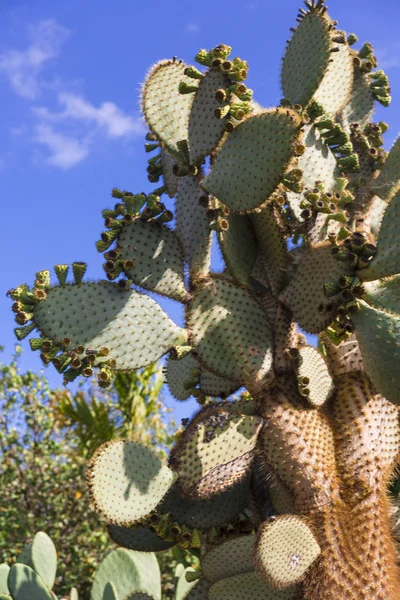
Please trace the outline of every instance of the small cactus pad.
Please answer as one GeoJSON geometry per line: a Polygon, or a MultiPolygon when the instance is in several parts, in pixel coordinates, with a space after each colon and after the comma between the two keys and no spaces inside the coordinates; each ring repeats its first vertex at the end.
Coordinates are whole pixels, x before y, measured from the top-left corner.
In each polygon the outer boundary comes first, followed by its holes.
{"type": "Polygon", "coordinates": [[[221,102],[216,97],[216,93],[220,90],[226,90],[230,85],[230,80],[226,74],[220,71],[214,70],[209,70],[201,80],[198,86],[191,109],[189,120],[189,138],[190,158],[191,164],[198,164],[215,149],[223,135],[225,130],[225,126],[228,116],[226,115],[221,118],[218,118],[215,111],[225,106],[229,108],[229,104],[225,101],[221,102]]]}
{"type": "Polygon", "coordinates": [[[194,529],[198,529],[202,531],[207,531],[214,527],[226,524],[235,519],[244,508],[248,500],[249,486],[249,477],[245,478],[225,491],[206,499],[189,498],[182,495],[179,490],[177,483],[173,486],[157,509],[160,514],[169,513],[172,520],[179,524],[194,529]]]}
{"type": "Polygon", "coordinates": [[[272,469],[265,468],[265,471],[268,476],[268,496],[272,504],[274,510],[280,514],[291,514],[296,512],[295,509],[293,496],[286,485],[284,484],[272,469]]]}
{"type": "Polygon", "coordinates": [[[307,125],[304,129],[303,143],[305,147],[305,151],[298,159],[298,166],[301,170],[303,174],[302,176],[304,184],[307,188],[314,189],[316,181],[320,182],[324,187],[324,191],[329,192],[332,190],[335,184],[335,179],[341,174],[337,166],[335,157],[328,146],[324,141],[319,131],[315,125],[307,125]]]}
{"type": "Polygon", "coordinates": [[[190,272],[196,275],[207,275],[210,269],[211,251],[211,233],[209,221],[206,214],[207,209],[199,203],[201,197],[208,198],[200,186],[200,178],[189,175],[184,177],[179,177],[179,182],[175,208],[176,210],[176,230],[181,239],[185,252],[186,259],[188,263],[190,272]]]}
{"type": "Polygon", "coordinates": [[[378,241],[376,247],[376,253],[367,268],[359,271],[359,277],[365,281],[370,281],[397,274],[400,272],[400,189],[389,202],[383,216],[378,236],[378,241]]]}
{"type": "Polygon", "coordinates": [[[202,579],[197,581],[194,586],[190,589],[186,595],[181,596],[181,598],[176,597],[176,600],[208,600],[209,597],[208,594],[210,588],[210,584],[206,580],[202,579]]]}
{"type": "Polygon", "coordinates": [[[165,145],[169,152],[179,159],[183,159],[177,142],[188,139],[188,133],[189,117],[194,98],[194,94],[180,94],[178,85],[182,82],[192,86],[198,83],[184,74],[186,66],[182,61],[166,60],[158,63],[151,69],[144,83],[142,91],[142,109],[148,126],[165,145]]]}
{"type": "Polygon", "coordinates": [[[218,233],[218,238],[223,257],[227,266],[229,273],[237,284],[242,285],[248,285],[249,279],[257,257],[257,247],[253,228],[250,220],[247,215],[232,214],[225,217],[228,227],[225,231],[221,229],[218,233]]]}
{"type": "Polygon", "coordinates": [[[351,334],[348,338],[344,340],[338,345],[332,343],[327,335],[323,335],[322,339],[327,362],[332,377],[336,378],[348,373],[364,371],[364,364],[359,346],[355,334],[351,334]]]}
{"type": "Polygon", "coordinates": [[[395,142],[389,153],[377,179],[372,182],[372,188],[379,197],[387,201],[389,201],[400,188],[400,136],[395,142]]]}
{"type": "Polygon", "coordinates": [[[238,388],[238,383],[218,376],[206,369],[201,368],[200,379],[199,385],[201,392],[208,396],[215,397],[227,397],[234,393],[238,388]]]}
{"type": "Polygon", "coordinates": [[[216,277],[207,281],[195,295],[188,311],[187,317],[192,339],[200,360],[209,369],[219,375],[238,382],[252,382],[253,386],[271,376],[272,358],[272,334],[265,313],[249,293],[225,280],[216,277]]]}
{"type": "Polygon", "coordinates": [[[176,399],[183,401],[189,398],[199,381],[200,373],[200,365],[191,352],[179,360],[175,360],[169,357],[166,366],[166,381],[171,392],[176,399]]]}
{"type": "Polygon", "coordinates": [[[288,44],[283,61],[281,79],[284,96],[294,104],[300,104],[305,107],[317,89],[327,69],[331,55],[331,36],[329,28],[329,20],[324,16],[315,12],[306,15],[301,21],[288,44]]]}
{"type": "Polygon", "coordinates": [[[331,252],[332,246],[328,243],[321,243],[311,248],[299,253],[296,272],[288,285],[281,294],[280,299],[286,306],[292,310],[294,319],[307,333],[319,333],[333,321],[336,306],[342,301],[340,297],[326,298],[324,291],[324,284],[327,280],[336,281],[343,275],[349,274],[349,270],[344,263],[335,259],[331,252]]]}
{"type": "Polygon", "coordinates": [[[145,222],[138,218],[131,223],[123,227],[118,238],[118,248],[121,253],[119,258],[123,261],[133,260],[133,267],[125,271],[127,276],[136,284],[146,289],[168,296],[177,300],[184,300],[187,296],[183,275],[184,259],[183,249],[179,240],[175,233],[166,226],[153,222],[145,222]]]}
{"type": "Polygon", "coordinates": [[[110,582],[108,582],[105,587],[104,590],[102,600],[119,600],[114,584],[110,582]]]}
{"type": "Polygon", "coordinates": [[[359,309],[353,317],[356,329],[356,334],[364,363],[368,373],[379,392],[390,401],[398,405],[400,404],[400,382],[398,338],[400,334],[400,317],[378,309],[371,306],[363,300],[359,300],[359,309]]]}
{"type": "Polygon", "coordinates": [[[54,544],[49,536],[43,532],[38,532],[34,537],[32,543],[26,546],[23,550],[18,559],[18,562],[30,566],[41,578],[49,590],[51,590],[55,581],[57,566],[57,553],[54,544]]]}
{"type": "Polygon", "coordinates": [[[293,151],[301,135],[299,129],[300,117],[296,112],[278,107],[250,117],[236,127],[227,138],[220,151],[213,169],[203,182],[203,188],[215,196],[223,203],[236,212],[245,212],[250,211],[264,203],[276,189],[280,183],[284,173],[288,168],[293,159],[293,151]]]}
{"type": "Polygon", "coordinates": [[[70,338],[72,348],[80,346],[98,351],[104,348],[108,349],[107,359],[115,359],[116,369],[129,370],[148,365],[159,358],[174,346],[185,344],[187,338],[186,332],[175,325],[154,300],[134,290],[123,290],[116,283],[100,282],[75,284],[51,288],[47,294],[47,298],[36,305],[34,317],[36,325],[43,335],[58,344],[64,338],[70,338]]]}
{"type": "Polygon", "coordinates": [[[205,554],[201,562],[202,572],[205,579],[211,583],[242,573],[246,573],[254,571],[255,566],[253,560],[253,554],[255,542],[255,535],[243,535],[225,541],[212,549],[205,554]]]}
{"type": "Polygon", "coordinates": [[[306,399],[307,403],[314,407],[322,406],[326,401],[333,391],[333,383],[324,358],[316,348],[311,346],[302,346],[294,350],[297,357],[296,375],[300,394],[306,399]]]}
{"type": "Polygon", "coordinates": [[[79,597],[77,589],[74,587],[72,588],[71,588],[69,600],[79,600],[79,597]]]}
{"type": "Polygon", "coordinates": [[[115,544],[127,549],[143,552],[159,552],[167,549],[175,545],[175,542],[169,542],[164,540],[151,530],[140,525],[129,527],[108,524],[107,529],[110,537],[115,544]]]}
{"type": "MultiPolygon", "coordinates": [[[[178,577],[176,584],[175,591],[175,600],[185,600],[188,596],[193,587],[197,585],[199,582],[198,580],[189,582],[186,578],[186,573],[195,573],[195,570],[191,567],[185,569],[181,563],[177,568],[175,572],[175,578],[178,577]]],[[[207,596],[204,597],[207,598],[207,596]]]]}
{"type": "Polygon", "coordinates": [[[285,589],[300,581],[310,566],[320,554],[321,550],[312,532],[306,523],[296,515],[282,515],[269,522],[265,522],[259,530],[256,545],[255,559],[258,571],[274,588],[285,589]]]}
{"type": "Polygon", "coordinates": [[[8,594],[7,578],[8,578],[10,568],[8,564],[6,563],[1,563],[0,566],[0,594],[8,594]]]}
{"type": "Polygon", "coordinates": [[[290,588],[283,590],[278,590],[274,588],[267,583],[264,578],[254,572],[241,574],[218,581],[211,586],[208,596],[208,600],[294,600],[299,597],[297,588],[290,588]]]}
{"type": "Polygon", "coordinates": [[[172,468],[177,471],[179,485],[183,493],[200,498],[212,496],[230,487],[243,478],[248,471],[253,457],[253,453],[262,421],[259,417],[243,415],[234,415],[225,410],[216,409],[213,414],[207,414],[201,421],[195,418],[192,424],[188,426],[183,436],[178,442],[171,455],[170,462],[172,468]]]}
{"type": "Polygon", "coordinates": [[[350,132],[350,124],[357,123],[360,128],[365,127],[370,120],[371,120],[374,108],[374,98],[370,88],[370,80],[367,74],[363,73],[358,69],[356,69],[354,75],[353,86],[349,97],[339,116],[339,118],[346,132],[350,132]]]}
{"type": "Polygon", "coordinates": [[[177,193],[179,179],[174,173],[174,168],[177,162],[173,156],[163,147],[161,149],[161,157],[162,171],[164,183],[166,190],[166,192],[169,196],[171,198],[175,197],[177,193]]]}
{"type": "Polygon", "coordinates": [[[331,54],[331,58],[329,62],[328,67],[320,84],[313,97],[313,101],[323,107],[325,113],[335,115],[342,109],[349,97],[352,91],[354,75],[353,64],[353,59],[347,43],[332,43],[331,54]]]}
{"type": "Polygon", "coordinates": [[[53,600],[53,597],[50,591],[39,575],[32,568],[27,565],[19,563],[15,563],[10,569],[7,582],[8,584],[9,594],[11,594],[13,600],[53,600]]]}
{"type": "Polygon", "coordinates": [[[87,480],[92,501],[97,511],[105,517],[107,521],[116,524],[123,525],[135,522],[149,514],[163,498],[174,481],[174,475],[168,467],[162,464],[161,460],[150,450],[144,446],[135,442],[123,441],[114,441],[105,444],[98,449],[93,457],[88,470],[87,480]]]}
{"type": "MultiPolygon", "coordinates": [[[[157,559],[154,554],[150,553],[137,552],[123,548],[119,548],[106,555],[96,572],[93,582],[91,593],[91,600],[103,600],[103,596],[106,586],[109,582],[113,583],[119,599],[129,599],[138,593],[146,594],[155,600],[161,600],[160,572],[157,559]]],[[[141,597],[146,599],[146,595],[141,597]]]]}

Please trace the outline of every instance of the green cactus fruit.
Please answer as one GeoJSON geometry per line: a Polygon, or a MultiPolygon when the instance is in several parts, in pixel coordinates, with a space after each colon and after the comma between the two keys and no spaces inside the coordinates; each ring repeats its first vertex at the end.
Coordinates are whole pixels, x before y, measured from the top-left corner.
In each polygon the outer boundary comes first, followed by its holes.
{"type": "Polygon", "coordinates": [[[378,177],[372,182],[371,187],[379,197],[388,202],[399,190],[400,186],[400,138],[397,138],[388,155],[378,177]]]}
{"type": "Polygon", "coordinates": [[[178,164],[174,157],[163,147],[161,149],[161,160],[163,176],[164,184],[167,193],[170,198],[174,198],[177,194],[179,178],[174,174],[174,168],[178,164]]]}
{"type": "Polygon", "coordinates": [[[25,546],[18,558],[18,563],[22,563],[27,565],[33,569],[41,578],[50,591],[51,590],[55,581],[57,565],[57,554],[55,546],[49,536],[44,532],[38,532],[34,537],[32,543],[25,546]]]}
{"type": "Polygon", "coordinates": [[[108,533],[113,542],[124,548],[141,552],[159,552],[167,549],[175,545],[175,542],[168,542],[164,540],[151,530],[145,527],[138,525],[131,527],[127,527],[109,524],[107,527],[108,533]]]}
{"type": "Polygon", "coordinates": [[[324,404],[333,392],[333,383],[326,363],[323,357],[315,347],[305,345],[298,348],[292,349],[296,363],[296,375],[300,394],[304,397],[308,404],[314,407],[319,407],[324,404]]]}
{"type": "Polygon", "coordinates": [[[357,122],[359,128],[364,128],[371,119],[374,109],[374,97],[371,91],[370,82],[368,75],[355,68],[353,86],[349,97],[339,116],[339,119],[346,132],[350,132],[350,125],[357,122]]]}
{"type": "Polygon", "coordinates": [[[313,10],[302,19],[288,44],[283,61],[281,79],[284,96],[293,104],[307,105],[317,90],[328,68],[331,57],[331,43],[330,21],[323,15],[313,10]]]}
{"type": "Polygon", "coordinates": [[[212,585],[209,591],[208,600],[242,600],[295,600],[298,596],[298,589],[295,587],[282,590],[277,590],[268,584],[264,579],[254,572],[241,574],[220,580],[212,585]]]}
{"type": "Polygon", "coordinates": [[[199,387],[202,393],[208,396],[225,398],[231,395],[238,389],[239,385],[237,382],[227,380],[214,374],[209,370],[202,368],[200,374],[200,378],[199,387]]]}
{"type": "Polygon", "coordinates": [[[210,174],[204,180],[203,187],[235,212],[248,212],[264,203],[278,187],[284,173],[293,165],[293,151],[301,139],[301,133],[299,127],[301,123],[300,116],[295,112],[288,109],[276,108],[251,116],[237,126],[227,138],[218,154],[217,159],[210,174]],[[269,139],[269,145],[265,145],[265,139],[269,139]]]}
{"type": "Polygon", "coordinates": [[[400,273],[400,237],[399,233],[400,223],[400,189],[392,198],[386,208],[380,226],[376,248],[376,252],[367,268],[360,270],[359,275],[360,279],[367,281],[371,281],[400,273]]]}
{"type": "Polygon", "coordinates": [[[162,61],[153,66],[145,80],[142,91],[142,109],[147,123],[151,131],[155,133],[170,153],[176,157],[179,162],[186,162],[178,143],[188,139],[188,133],[189,117],[195,94],[180,94],[179,89],[179,83],[185,83],[190,86],[198,86],[198,81],[192,79],[184,74],[186,66],[183,62],[175,60],[162,61]]]}
{"type": "Polygon", "coordinates": [[[109,582],[105,586],[102,598],[102,600],[119,600],[119,598],[115,587],[113,583],[109,582]]]}
{"type": "Polygon", "coordinates": [[[198,498],[205,498],[220,493],[242,479],[249,470],[253,458],[255,445],[262,421],[259,417],[243,415],[232,415],[228,411],[216,408],[213,414],[208,413],[200,420],[195,419],[179,440],[172,453],[170,459],[171,467],[178,472],[178,483],[183,493],[198,498]]]}
{"type": "Polygon", "coordinates": [[[212,528],[227,524],[236,519],[246,506],[248,500],[249,488],[249,477],[245,476],[242,480],[225,491],[206,499],[189,498],[182,495],[179,490],[177,483],[173,486],[157,509],[158,514],[169,514],[172,521],[184,526],[202,531],[208,531],[212,528]]]}
{"type": "Polygon", "coordinates": [[[332,254],[332,247],[328,241],[317,245],[310,249],[306,248],[298,254],[296,271],[290,282],[281,294],[279,299],[293,312],[293,317],[300,327],[309,333],[320,333],[334,320],[335,310],[341,301],[340,296],[327,299],[324,293],[324,284],[327,280],[328,274],[330,280],[337,281],[341,276],[350,274],[349,267],[343,262],[336,260],[332,254]]]}
{"type": "Polygon", "coordinates": [[[16,563],[10,569],[8,577],[8,588],[13,600],[53,600],[53,596],[39,574],[26,564],[16,563]]]}
{"type": "Polygon", "coordinates": [[[355,334],[351,334],[347,339],[343,340],[340,344],[336,345],[330,341],[328,334],[322,334],[321,339],[323,349],[331,375],[335,379],[347,373],[357,372],[361,372],[365,370],[364,364],[360,349],[355,334]]]}
{"type": "Polygon", "coordinates": [[[175,360],[169,357],[166,366],[165,377],[170,391],[176,399],[183,401],[189,398],[199,381],[200,375],[200,364],[191,352],[181,359],[175,360]]]}
{"type": "Polygon", "coordinates": [[[137,552],[123,548],[119,548],[106,555],[95,574],[91,591],[91,600],[103,600],[103,595],[107,584],[112,583],[115,589],[117,596],[120,600],[128,599],[138,593],[145,594],[142,598],[150,597],[156,600],[161,600],[160,572],[157,560],[154,554],[148,553],[137,552]]]}
{"type": "Polygon", "coordinates": [[[250,383],[254,386],[266,381],[272,374],[272,336],[270,326],[262,309],[248,292],[221,278],[214,277],[202,283],[201,288],[196,293],[188,308],[187,319],[191,337],[201,362],[210,370],[218,375],[240,383],[250,383]]]}
{"type": "MultiPolygon", "coordinates": [[[[215,70],[209,70],[201,80],[198,86],[191,109],[189,120],[189,136],[190,158],[191,164],[198,164],[217,147],[225,131],[225,125],[228,117],[227,115],[219,119],[215,113],[219,108],[226,106],[229,111],[230,105],[226,100],[221,103],[216,97],[216,93],[220,90],[224,90],[228,89],[231,83],[229,78],[225,73],[215,70]]],[[[230,93],[226,99],[229,101],[230,93]]]]}
{"type": "Polygon", "coordinates": [[[218,238],[221,251],[230,275],[232,276],[233,281],[239,285],[248,285],[250,276],[252,272],[257,256],[257,247],[253,228],[250,220],[247,215],[232,214],[222,217],[227,221],[228,229],[218,231],[218,238]],[[240,244],[237,243],[240,239],[240,244]]]}
{"type": "Polygon", "coordinates": [[[144,288],[167,296],[179,301],[183,301],[189,297],[185,287],[183,274],[184,262],[184,254],[180,241],[174,232],[164,225],[153,222],[144,222],[139,218],[123,227],[118,237],[117,247],[120,252],[119,259],[123,261],[134,259],[134,264],[132,268],[126,271],[126,275],[136,284],[144,288]]]}
{"type": "Polygon", "coordinates": [[[104,348],[108,349],[107,359],[116,360],[115,369],[129,370],[148,365],[159,358],[175,345],[185,344],[187,337],[186,332],[174,324],[154,300],[134,290],[123,290],[116,284],[109,282],[99,282],[50,288],[46,299],[36,305],[34,318],[38,328],[44,336],[59,344],[63,338],[70,338],[72,348],[80,346],[98,351],[104,348]],[[125,343],[120,342],[123,334],[125,343]],[[129,328],[133,329],[128,336],[129,328]]]}
{"type": "Polygon", "coordinates": [[[189,175],[179,178],[178,190],[176,201],[176,229],[177,233],[180,237],[185,250],[185,254],[189,267],[190,273],[194,276],[204,276],[208,274],[210,269],[211,251],[211,232],[209,222],[206,214],[207,208],[199,203],[200,199],[204,197],[208,200],[200,186],[201,180],[201,176],[194,177],[189,175]]]}
{"type": "Polygon", "coordinates": [[[192,586],[187,592],[180,596],[176,595],[175,600],[208,600],[209,597],[208,594],[210,587],[209,583],[203,579],[196,582],[192,586]]]}
{"type": "Polygon", "coordinates": [[[252,214],[250,218],[253,225],[257,237],[264,266],[272,293],[276,295],[281,291],[286,279],[286,272],[288,267],[289,257],[287,249],[286,240],[283,230],[277,219],[277,208],[270,203],[259,212],[252,214]]]}
{"type": "Polygon", "coordinates": [[[306,522],[296,515],[282,515],[264,523],[258,531],[255,554],[255,560],[259,574],[263,577],[276,589],[284,589],[300,582],[311,565],[319,556],[321,549],[314,535],[306,522]]]}
{"type": "Polygon", "coordinates": [[[96,510],[106,518],[109,523],[120,525],[128,525],[141,519],[150,513],[164,497],[174,480],[174,475],[168,467],[150,450],[144,446],[135,442],[123,441],[113,441],[102,445],[95,453],[88,468],[87,478],[90,496],[96,510]]]}
{"type": "Polygon", "coordinates": [[[8,578],[10,568],[8,564],[7,563],[3,563],[1,564],[0,565],[0,594],[8,594],[7,578],[8,578]]]}
{"type": "Polygon", "coordinates": [[[228,539],[205,553],[202,558],[201,565],[203,576],[208,582],[212,584],[220,580],[242,573],[246,573],[254,571],[255,565],[253,559],[253,555],[255,543],[255,535],[241,535],[241,536],[228,539]]]}

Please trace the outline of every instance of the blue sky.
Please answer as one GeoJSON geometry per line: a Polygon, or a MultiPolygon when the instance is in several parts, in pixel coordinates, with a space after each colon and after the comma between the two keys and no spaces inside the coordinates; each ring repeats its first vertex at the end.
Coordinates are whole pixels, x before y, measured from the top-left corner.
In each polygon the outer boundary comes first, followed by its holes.
{"type": "MultiPolygon", "coordinates": [[[[0,6],[0,186],[3,246],[0,292],[0,344],[5,346],[5,359],[11,354],[15,343],[13,318],[5,291],[23,282],[31,283],[36,271],[61,263],[83,260],[89,263],[88,277],[102,278],[101,257],[93,246],[102,229],[101,209],[111,205],[110,190],[116,186],[136,192],[152,190],[146,178],[146,156],[143,150],[144,127],[139,110],[139,91],[146,72],[155,61],[175,55],[189,63],[201,47],[209,48],[219,43],[232,44],[234,53],[247,60],[250,66],[248,85],[253,88],[256,100],[265,107],[275,106],[280,100],[279,75],[281,58],[300,4],[297,0],[267,1],[207,0],[197,3],[178,0],[142,2],[131,0],[69,0],[65,2],[50,0],[2,0],[0,6]]],[[[378,108],[375,118],[385,120],[391,125],[385,140],[389,148],[400,130],[400,41],[399,36],[400,4],[394,0],[378,3],[355,0],[332,0],[329,4],[331,18],[339,20],[339,28],[358,34],[360,42],[370,41],[391,81],[393,101],[389,109],[378,108]]],[[[23,366],[40,369],[40,360],[25,344],[23,366]]],[[[177,322],[181,322],[182,312],[177,303],[162,301],[162,305],[177,322]]],[[[178,416],[187,416],[195,406],[193,402],[179,407],[178,416]]],[[[61,378],[51,366],[47,374],[54,385],[61,383],[61,378]]]]}

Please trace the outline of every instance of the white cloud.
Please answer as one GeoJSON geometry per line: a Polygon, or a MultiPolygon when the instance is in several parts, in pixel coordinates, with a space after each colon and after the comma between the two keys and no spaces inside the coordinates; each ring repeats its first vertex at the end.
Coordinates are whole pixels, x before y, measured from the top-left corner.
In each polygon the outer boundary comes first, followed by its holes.
{"type": "Polygon", "coordinates": [[[34,112],[44,120],[51,121],[60,121],[69,119],[97,126],[100,129],[109,137],[114,138],[130,136],[134,134],[142,135],[144,130],[144,125],[139,120],[127,115],[112,102],[104,102],[98,107],[96,107],[82,97],[71,93],[60,93],[58,96],[58,103],[65,109],[60,112],[54,114],[44,107],[35,108],[34,112]]]}
{"type": "Polygon", "coordinates": [[[195,23],[188,23],[186,27],[186,32],[191,33],[195,33],[199,31],[200,29],[199,25],[195,23]]]}
{"type": "Polygon", "coordinates": [[[47,62],[52,59],[58,56],[62,45],[69,35],[69,31],[65,28],[59,25],[55,20],[50,19],[41,21],[36,25],[29,28],[30,45],[24,50],[8,50],[0,54],[0,70],[8,77],[10,85],[15,92],[25,98],[32,99],[37,97],[41,88],[40,74],[47,62]]]}
{"type": "Polygon", "coordinates": [[[40,124],[35,127],[35,132],[34,141],[47,147],[50,151],[50,155],[46,158],[46,162],[51,165],[66,170],[76,165],[87,157],[89,151],[87,142],[56,132],[50,125],[40,124]]]}

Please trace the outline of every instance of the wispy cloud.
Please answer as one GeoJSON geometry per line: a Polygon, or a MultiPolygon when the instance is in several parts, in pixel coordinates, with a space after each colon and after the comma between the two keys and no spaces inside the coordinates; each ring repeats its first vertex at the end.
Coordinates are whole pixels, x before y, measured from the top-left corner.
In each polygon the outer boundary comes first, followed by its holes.
{"type": "Polygon", "coordinates": [[[89,150],[87,141],[81,140],[55,131],[50,125],[40,124],[35,127],[33,141],[39,144],[46,146],[50,153],[45,159],[48,164],[62,169],[67,170],[79,163],[87,157],[89,150]]]}
{"type": "Polygon", "coordinates": [[[28,28],[28,32],[30,40],[29,46],[24,50],[17,50],[11,49],[0,54],[0,71],[6,75],[13,90],[22,97],[29,99],[35,99],[39,94],[41,85],[40,76],[45,65],[48,61],[57,57],[60,51],[62,45],[69,36],[69,31],[65,28],[58,24],[55,20],[50,19],[41,21],[37,24],[28,28]]]}
{"type": "Polygon", "coordinates": [[[191,22],[186,25],[186,32],[189,33],[195,33],[199,31],[200,31],[200,27],[198,24],[191,22]]]}

